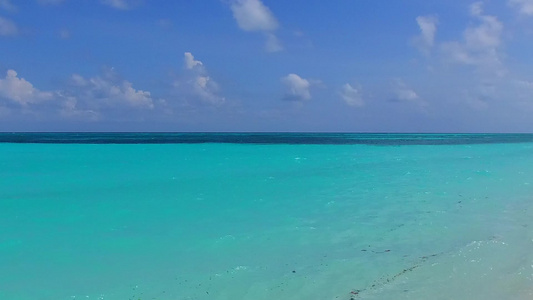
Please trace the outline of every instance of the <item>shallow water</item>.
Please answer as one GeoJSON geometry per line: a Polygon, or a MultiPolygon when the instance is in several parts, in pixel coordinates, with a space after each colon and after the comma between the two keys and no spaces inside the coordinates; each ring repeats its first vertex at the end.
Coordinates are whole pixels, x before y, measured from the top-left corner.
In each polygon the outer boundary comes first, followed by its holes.
{"type": "Polygon", "coordinates": [[[143,139],[136,140],[134,135],[79,135],[73,136],[36,134],[31,141],[27,135],[0,135],[0,155],[0,299],[173,299],[521,299],[531,299],[533,292],[533,205],[533,145],[530,135],[294,135],[295,143],[290,143],[291,134],[239,135],[142,135],[143,139]]]}

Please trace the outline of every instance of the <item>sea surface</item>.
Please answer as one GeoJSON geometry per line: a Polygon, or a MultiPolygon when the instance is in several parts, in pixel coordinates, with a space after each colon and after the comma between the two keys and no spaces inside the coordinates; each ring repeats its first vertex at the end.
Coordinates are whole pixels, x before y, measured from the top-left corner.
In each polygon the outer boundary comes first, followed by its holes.
{"type": "Polygon", "coordinates": [[[315,300],[388,299],[533,299],[533,134],[281,134],[73,133],[1,133],[0,138],[0,300],[70,300],[74,299],[137,300],[315,300]]]}

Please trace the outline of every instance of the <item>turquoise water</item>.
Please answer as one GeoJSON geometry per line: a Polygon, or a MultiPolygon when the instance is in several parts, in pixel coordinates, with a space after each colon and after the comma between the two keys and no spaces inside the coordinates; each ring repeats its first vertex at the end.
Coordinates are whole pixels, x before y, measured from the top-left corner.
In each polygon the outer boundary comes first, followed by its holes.
{"type": "Polygon", "coordinates": [[[116,136],[60,136],[38,134],[30,136],[0,136],[6,143],[0,143],[0,299],[26,300],[79,299],[158,299],[165,300],[198,299],[317,299],[531,299],[533,295],[533,146],[532,136],[400,135],[355,136],[349,135],[293,135],[283,135],[245,136],[204,135],[188,136],[183,144],[178,135],[159,143],[164,136],[143,135],[144,140],[135,140],[135,135],[128,135],[126,140],[116,136]]]}

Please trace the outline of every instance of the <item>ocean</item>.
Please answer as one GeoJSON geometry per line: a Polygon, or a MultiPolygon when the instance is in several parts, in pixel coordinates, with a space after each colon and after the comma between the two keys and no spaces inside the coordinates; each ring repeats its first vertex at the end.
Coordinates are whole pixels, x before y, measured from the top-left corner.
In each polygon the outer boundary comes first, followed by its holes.
{"type": "Polygon", "coordinates": [[[65,300],[80,299],[125,300],[255,300],[456,299],[533,299],[533,134],[351,134],[123,133],[1,133],[0,138],[0,300],[65,300]]]}

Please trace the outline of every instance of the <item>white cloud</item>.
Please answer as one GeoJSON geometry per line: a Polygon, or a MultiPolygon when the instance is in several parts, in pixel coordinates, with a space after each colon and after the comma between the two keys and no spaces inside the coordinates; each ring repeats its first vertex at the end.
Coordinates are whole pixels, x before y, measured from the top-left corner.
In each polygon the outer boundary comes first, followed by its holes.
{"type": "Polygon", "coordinates": [[[120,77],[113,68],[104,68],[101,76],[97,76],[86,78],[78,74],[71,75],[71,90],[62,97],[65,99],[62,106],[62,114],[73,117],[77,116],[91,119],[100,118],[100,115],[110,114],[127,109],[142,110],[152,110],[154,107],[154,100],[150,92],[134,88],[132,83],[120,77]]]}
{"type": "Polygon", "coordinates": [[[18,28],[15,23],[10,20],[6,19],[7,18],[0,17],[0,36],[14,36],[18,34],[19,32],[18,28]]]}
{"type": "Polygon", "coordinates": [[[347,83],[342,86],[340,93],[340,95],[343,101],[348,105],[356,107],[360,107],[364,105],[364,102],[361,93],[358,89],[351,86],[351,85],[347,83]]]}
{"type": "Polygon", "coordinates": [[[220,105],[224,103],[226,99],[219,95],[219,85],[209,76],[207,71],[202,62],[194,59],[194,56],[189,52],[184,52],[184,61],[185,67],[188,72],[187,77],[184,81],[177,81],[173,84],[177,87],[187,87],[185,92],[190,93],[194,97],[205,103],[212,105],[220,105]]]}
{"type": "Polygon", "coordinates": [[[283,46],[281,44],[279,40],[275,35],[271,33],[268,33],[266,34],[267,38],[265,48],[266,51],[269,52],[276,52],[281,51],[283,50],[283,46]]]}
{"type": "Polygon", "coordinates": [[[231,9],[236,20],[240,28],[246,31],[272,31],[277,29],[279,25],[269,8],[264,5],[260,0],[236,0],[231,2],[231,9]]]}
{"type": "Polygon", "coordinates": [[[423,53],[428,54],[430,49],[434,46],[434,42],[437,29],[438,19],[434,16],[417,16],[416,20],[421,32],[419,36],[414,39],[415,44],[423,53]]]}
{"type": "Polygon", "coordinates": [[[400,79],[396,79],[394,82],[393,93],[394,91],[394,100],[401,102],[412,103],[422,107],[424,107],[428,105],[426,101],[425,101],[418,95],[416,91],[407,85],[404,81],[400,79]]]}
{"type": "Polygon", "coordinates": [[[150,92],[134,89],[132,83],[126,80],[120,80],[107,75],[103,77],[98,76],[87,79],[77,74],[72,74],[71,81],[76,88],[73,93],[76,98],[82,101],[89,107],[99,108],[100,106],[109,107],[127,107],[149,109],[154,108],[153,100],[150,92]]]}
{"type": "Polygon", "coordinates": [[[80,75],[76,74],[73,74],[71,77],[71,79],[72,83],[76,86],[83,86],[87,85],[87,80],[80,75]]]}
{"type": "Polygon", "coordinates": [[[509,0],[509,4],[512,6],[517,7],[518,11],[522,14],[530,16],[533,15],[533,0],[509,0]]]}
{"type": "Polygon", "coordinates": [[[490,16],[479,16],[482,22],[480,26],[471,28],[467,28],[464,33],[464,36],[466,48],[472,51],[485,51],[494,49],[498,47],[501,43],[501,35],[503,28],[502,23],[498,21],[496,17],[490,16]]]}
{"type": "Polygon", "coordinates": [[[483,3],[481,0],[470,5],[470,14],[474,16],[481,16],[483,13],[483,3]]]}
{"type": "Polygon", "coordinates": [[[501,37],[503,29],[503,25],[495,16],[483,15],[482,2],[475,2],[470,8],[471,16],[479,21],[479,25],[467,27],[463,33],[463,41],[459,42],[455,41],[442,44],[442,49],[450,61],[458,63],[473,65],[486,68],[497,68],[501,67],[500,54],[498,49],[501,44],[501,37]]]}
{"type": "Polygon", "coordinates": [[[20,78],[14,70],[9,70],[5,78],[0,78],[0,99],[9,107],[13,108],[11,112],[16,112],[14,104],[18,104],[19,111],[46,118],[54,118],[58,116],[86,120],[98,120],[102,115],[116,113],[123,114],[125,108],[142,109],[152,109],[154,105],[150,92],[134,89],[132,83],[121,79],[111,70],[107,70],[102,77],[85,78],[77,74],[72,75],[70,85],[63,90],[47,91],[42,91],[36,88],[24,78],[20,78]]]}
{"type": "Polygon", "coordinates": [[[139,1],[137,0],[101,0],[102,3],[111,7],[121,10],[127,10],[132,8],[136,5],[137,5],[139,1]]]}
{"type": "Polygon", "coordinates": [[[404,87],[397,89],[395,92],[398,99],[404,101],[415,101],[419,99],[421,99],[420,98],[417,93],[414,90],[404,87]]]}
{"type": "Polygon", "coordinates": [[[79,109],[79,102],[77,98],[73,96],[67,96],[60,92],[56,92],[62,101],[59,107],[59,114],[63,117],[94,121],[101,119],[101,114],[93,110],[89,109],[79,109]]]}
{"type": "Polygon", "coordinates": [[[184,55],[185,67],[190,70],[198,66],[202,66],[203,64],[201,61],[195,60],[193,55],[189,52],[185,52],[184,55]]]}
{"type": "Polygon", "coordinates": [[[233,13],[233,15],[238,25],[242,30],[252,32],[261,32],[265,33],[266,39],[265,50],[268,52],[277,52],[283,49],[281,43],[277,37],[273,32],[278,29],[279,25],[278,21],[268,7],[263,4],[260,0],[232,0],[230,3],[230,7],[233,13]]]}
{"type": "Polygon", "coordinates": [[[13,4],[12,4],[10,0],[0,0],[0,9],[3,9],[7,11],[13,12],[17,10],[17,7],[13,4]]]}
{"type": "Polygon", "coordinates": [[[285,85],[286,89],[284,97],[285,100],[302,101],[311,99],[310,89],[311,85],[308,79],[304,79],[296,74],[292,73],[280,79],[284,85],[285,85]]]}
{"type": "Polygon", "coordinates": [[[27,81],[23,78],[18,77],[17,71],[12,70],[8,70],[5,78],[0,80],[0,97],[1,97],[19,104],[25,106],[29,104],[36,103],[52,99],[54,95],[52,92],[46,92],[40,91],[34,87],[31,83],[27,81]]]}

